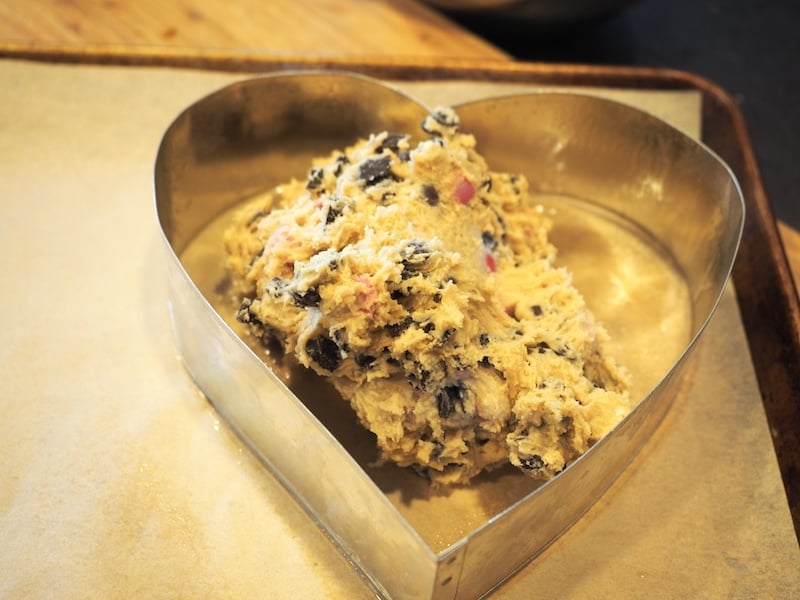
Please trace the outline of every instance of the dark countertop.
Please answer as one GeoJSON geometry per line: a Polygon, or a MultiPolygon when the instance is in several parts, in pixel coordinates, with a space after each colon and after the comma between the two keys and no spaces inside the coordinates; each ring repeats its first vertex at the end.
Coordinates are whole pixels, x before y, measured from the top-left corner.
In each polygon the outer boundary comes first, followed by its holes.
{"type": "Polygon", "coordinates": [[[624,65],[672,68],[693,72],[723,88],[739,104],[748,125],[767,191],[777,217],[796,229],[800,228],[800,199],[797,192],[800,187],[800,83],[800,2],[789,0],[762,2],[758,0],[698,0],[693,2],[668,0],[642,0],[617,14],[590,22],[545,27],[538,23],[451,13],[452,18],[518,59],[541,62],[624,65]]]}

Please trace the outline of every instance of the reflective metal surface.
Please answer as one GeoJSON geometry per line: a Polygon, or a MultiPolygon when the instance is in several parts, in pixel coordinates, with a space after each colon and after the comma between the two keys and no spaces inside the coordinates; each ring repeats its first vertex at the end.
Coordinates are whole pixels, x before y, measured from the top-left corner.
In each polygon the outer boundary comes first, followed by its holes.
{"type": "MultiPolygon", "coordinates": [[[[164,136],[155,167],[156,203],[170,262],[170,299],[177,343],[187,368],[205,395],[382,594],[399,598],[469,598],[485,593],[551,543],[606,490],[661,421],[679,387],[687,356],[719,299],[735,256],[743,219],[741,194],[731,172],[705,148],[653,117],[610,101],[570,94],[530,94],[473,102],[458,108],[464,130],[474,133],[492,169],[522,172],[529,177],[534,191],[548,198],[568,197],[589,203],[618,225],[605,235],[602,247],[625,248],[614,264],[626,265],[637,246],[617,244],[627,226],[654,251],[638,264],[659,263],[665,273],[673,268],[686,292],[686,306],[671,305],[668,295],[635,296],[626,306],[624,325],[634,330],[637,345],[659,346],[666,335],[679,345],[645,378],[642,401],[616,429],[555,479],[495,505],[491,517],[438,543],[386,492],[386,477],[364,467],[346,434],[325,426],[313,411],[314,398],[298,398],[236,333],[213,300],[214,269],[219,269],[222,256],[211,250],[189,261],[184,252],[207,226],[240,200],[294,176],[304,176],[310,158],[380,130],[416,132],[426,109],[393,89],[363,77],[332,73],[300,73],[276,75],[235,84],[195,104],[178,117],[164,136]],[[660,302],[660,328],[646,329],[652,302],[660,302]],[[672,313],[685,313],[685,325],[672,327],[672,313]]],[[[420,483],[392,473],[391,486],[413,496],[420,483]]],[[[641,270],[626,279],[629,288],[642,281],[641,270]]],[[[599,257],[590,270],[601,271],[609,264],[599,257]]],[[[614,317],[613,303],[604,303],[610,319],[614,317]]],[[[309,394],[325,394],[324,389],[310,386],[309,394]]],[[[652,283],[658,289],[671,275],[652,283]]]]}

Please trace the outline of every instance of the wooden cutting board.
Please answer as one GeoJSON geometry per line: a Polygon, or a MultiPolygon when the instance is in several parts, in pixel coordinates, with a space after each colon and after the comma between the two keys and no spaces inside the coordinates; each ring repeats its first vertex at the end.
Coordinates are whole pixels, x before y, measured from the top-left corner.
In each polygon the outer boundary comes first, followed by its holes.
{"type": "Polygon", "coordinates": [[[457,26],[436,11],[419,2],[403,0],[234,0],[223,2],[180,0],[165,2],[158,0],[140,0],[136,2],[75,0],[68,2],[57,0],[3,0],[0,4],[0,48],[4,42],[19,47],[112,45],[126,47],[133,52],[149,47],[185,49],[245,50],[276,55],[431,57],[509,59],[508,55],[476,36],[457,26]]]}

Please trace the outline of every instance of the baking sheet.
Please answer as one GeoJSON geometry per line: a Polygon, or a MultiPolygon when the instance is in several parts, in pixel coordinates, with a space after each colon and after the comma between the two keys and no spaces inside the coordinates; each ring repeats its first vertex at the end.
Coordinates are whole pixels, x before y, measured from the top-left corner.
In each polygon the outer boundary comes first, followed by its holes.
{"type": "MultiPolygon", "coordinates": [[[[0,532],[2,536],[0,596],[42,598],[58,588],[60,597],[103,596],[258,596],[269,590],[271,597],[372,597],[369,589],[281,487],[236,440],[194,388],[174,352],[165,302],[165,267],[152,204],[152,165],[160,135],[176,114],[193,100],[243,75],[160,69],[53,65],[4,60],[0,65],[0,195],[0,244],[4,343],[0,372],[4,419],[0,427],[0,532]]],[[[696,354],[692,375],[658,434],[600,502],[562,538],[496,593],[499,598],[524,598],[533,590],[544,597],[620,597],[661,596],[788,597],[800,593],[800,557],[733,291],[729,288],[696,354]]],[[[700,112],[694,92],[621,92],[688,131],[698,131],[700,112]]],[[[442,94],[499,92],[500,86],[482,87],[470,83],[420,84],[415,93],[442,94]]]]}

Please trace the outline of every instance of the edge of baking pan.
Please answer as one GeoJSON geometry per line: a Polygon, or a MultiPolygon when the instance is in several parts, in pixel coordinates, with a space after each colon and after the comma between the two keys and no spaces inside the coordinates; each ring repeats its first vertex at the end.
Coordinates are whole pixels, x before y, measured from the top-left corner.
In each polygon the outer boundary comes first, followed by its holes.
{"type": "Polygon", "coordinates": [[[397,61],[381,57],[342,58],[293,56],[276,57],[249,52],[213,51],[194,51],[159,47],[91,46],[59,44],[35,46],[5,42],[0,49],[0,57],[59,63],[147,66],[250,73],[310,69],[343,69],[377,77],[402,80],[467,80],[579,86],[597,86],[627,89],[679,89],[700,91],[702,98],[702,140],[731,167],[741,186],[747,213],[740,250],[733,271],[736,294],[796,533],[800,534],[800,325],[800,302],[773,211],[761,174],[744,117],[730,95],[708,79],[688,72],[663,68],[532,63],[501,60],[449,59],[402,59],[397,61]]]}

